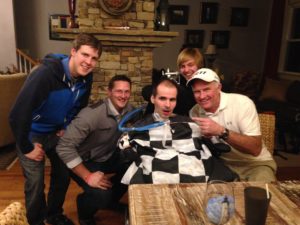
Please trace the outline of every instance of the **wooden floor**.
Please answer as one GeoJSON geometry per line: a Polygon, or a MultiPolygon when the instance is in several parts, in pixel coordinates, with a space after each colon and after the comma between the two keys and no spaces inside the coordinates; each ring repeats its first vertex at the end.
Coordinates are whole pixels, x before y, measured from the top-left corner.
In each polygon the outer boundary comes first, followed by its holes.
{"type": "MultiPolygon", "coordinates": [[[[7,171],[0,171],[0,210],[1,211],[9,204],[14,201],[18,201],[24,204],[24,199],[23,188],[24,180],[18,160],[11,169],[7,171]]],[[[76,225],[78,225],[77,217],[76,202],[76,197],[79,192],[81,192],[80,188],[72,181],[67,194],[66,200],[64,206],[65,214],[74,221],[76,225]]],[[[96,216],[97,221],[97,225],[119,225],[124,224],[124,212],[116,212],[107,210],[98,212],[96,216]]],[[[288,180],[295,179],[300,180],[300,167],[285,167],[281,168],[278,168],[277,178],[280,180],[288,180]]],[[[49,176],[49,167],[46,171],[46,190],[48,190],[49,176]]]]}
{"type": "MultiPolygon", "coordinates": [[[[24,206],[24,194],[23,187],[24,183],[24,179],[18,160],[8,171],[0,170],[0,212],[8,205],[12,202],[17,201],[21,202],[24,206]]],[[[77,194],[81,192],[81,190],[74,181],[71,181],[70,187],[69,187],[64,205],[64,209],[65,213],[69,218],[73,220],[76,225],[78,225],[77,213],[76,204],[76,198],[77,194]]],[[[124,225],[124,212],[117,212],[109,210],[99,210],[96,216],[97,225],[124,225]]],[[[48,190],[49,184],[49,166],[46,170],[46,186],[45,190],[48,190]]]]}

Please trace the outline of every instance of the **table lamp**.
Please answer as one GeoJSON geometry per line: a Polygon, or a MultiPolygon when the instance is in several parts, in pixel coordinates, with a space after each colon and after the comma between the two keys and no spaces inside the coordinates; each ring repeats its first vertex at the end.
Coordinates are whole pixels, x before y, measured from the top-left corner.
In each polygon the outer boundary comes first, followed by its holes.
{"type": "Polygon", "coordinates": [[[209,44],[207,47],[207,48],[204,54],[207,60],[207,66],[208,68],[212,68],[213,64],[214,60],[215,61],[217,53],[216,49],[216,45],[212,44],[209,44]]]}

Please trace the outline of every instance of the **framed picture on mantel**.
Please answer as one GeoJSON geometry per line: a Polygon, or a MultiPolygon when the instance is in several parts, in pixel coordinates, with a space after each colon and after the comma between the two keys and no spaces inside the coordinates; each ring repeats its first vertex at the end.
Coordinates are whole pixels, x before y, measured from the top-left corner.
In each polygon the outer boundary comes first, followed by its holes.
{"type": "Polygon", "coordinates": [[[60,14],[53,14],[49,16],[49,39],[52,40],[67,40],[69,39],[60,38],[58,34],[57,33],[53,31],[53,29],[58,28],[68,28],[68,24],[70,23],[70,15],[60,14]]]}

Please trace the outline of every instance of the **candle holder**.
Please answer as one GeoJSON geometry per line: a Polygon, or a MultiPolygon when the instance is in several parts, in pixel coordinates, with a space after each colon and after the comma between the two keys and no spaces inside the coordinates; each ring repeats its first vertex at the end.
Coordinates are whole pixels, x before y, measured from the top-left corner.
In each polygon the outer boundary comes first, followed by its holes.
{"type": "Polygon", "coordinates": [[[76,22],[76,18],[75,14],[76,10],[76,0],[68,0],[69,9],[70,15],[70,21],[68,27],[71,28],[78,28],[79,26],[76,22]]]}
{"type": "Polygon", "coordinates": [[[156,10],[156,14],[155,25],[156,30],[161,31],[169,31],[169,16],[168,11],[169,5],[168,0],[160,0],[159,4],[156,10]]]}

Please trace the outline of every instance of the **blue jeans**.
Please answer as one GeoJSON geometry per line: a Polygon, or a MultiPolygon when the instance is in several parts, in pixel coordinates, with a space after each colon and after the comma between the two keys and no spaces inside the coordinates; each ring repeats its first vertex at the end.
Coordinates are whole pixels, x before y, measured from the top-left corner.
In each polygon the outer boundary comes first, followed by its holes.
{"type": "Polygon", "coordinates": [[[119,154],[116,152],[110,159],[105,162],[97,162],[91,161],[83,162],[84,165],[92,172],[100,171],[106,173],[115,173],[116,175],[111,178],[113,184],[112,188],[105,190],[99,188],[95,188],[91,187],[83,180],[72,172],[71,176],[76,182],[83,190],[85,191],[77,196],[77,206],[79,219],[82,220],[91,219],[97,211],[98,209],[102,209],[113,208],[117,205],[119,200],[127,190],[127,185],[121,184],[120,181],[123,175],[128,167],[128,165],[120,160],[119,154]]]}
{"type": "Polygon", "coordinates": [[[35,161],[28,158],[23,154],[17,146],[18,156],[22,167],[25,180],[25,203],[27,212],[26,216],[30,225],[39,225],[44,224],[44,220],[59,215],[63,213],[63,205],[65,197],[70,181],[69,172],[66,166],[60,159],[55,151],[55,147],[59,138],[54,134],[48,134],[50,135],[37,136],[33,137],[32,140],[42,144],[47,156],[51,162],[50,185],[46,203],[44,188],[45,188],[44,180],[45,164],[45,160],[41,161],[35,161]]]}

